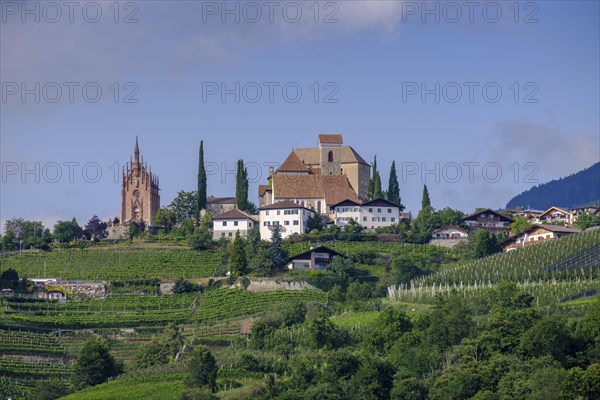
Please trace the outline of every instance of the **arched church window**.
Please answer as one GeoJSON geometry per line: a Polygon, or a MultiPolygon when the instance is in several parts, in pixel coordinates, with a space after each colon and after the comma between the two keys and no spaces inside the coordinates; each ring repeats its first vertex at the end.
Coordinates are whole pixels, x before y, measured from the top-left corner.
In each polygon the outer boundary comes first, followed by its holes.
{"type": "Polygon", "coordinates": [[[333,152],[331,151],[329,151],[328,156],[328,162],[332,162],[334,161],[333,152]]]}

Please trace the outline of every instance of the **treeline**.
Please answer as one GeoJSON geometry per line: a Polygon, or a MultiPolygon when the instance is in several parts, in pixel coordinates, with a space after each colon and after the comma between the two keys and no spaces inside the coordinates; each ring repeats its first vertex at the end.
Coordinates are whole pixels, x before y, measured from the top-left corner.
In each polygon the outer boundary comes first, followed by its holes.
{"type": "Polygon", "coordinates": [[[590,167],[572,175],[535,186],[530,189],[525,191],[511,199],[507,204],[507,208],[527,207],[541,210],[545,210],[552,206],[566,207],[569,208],[586,205],[600,204],[600,163],[596,163],[590,167]]]}

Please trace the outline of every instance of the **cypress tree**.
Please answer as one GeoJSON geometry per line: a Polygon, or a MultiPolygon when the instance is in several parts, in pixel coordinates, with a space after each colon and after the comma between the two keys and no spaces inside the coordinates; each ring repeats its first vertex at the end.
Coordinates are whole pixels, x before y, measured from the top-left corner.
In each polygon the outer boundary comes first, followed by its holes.
{"type": "Polygon", "coordinates": [[[198,219],[197,224],[201,223],[200,222],[200,212],[206,208],[207,186],[207,180],[205,167],[204,162],[204,156],[203,141],[201,141],[199,151],[198,181],[198,185],[197,189],[198,195],[198,219]]]}
{"type": "Polygon", "coordinates": [[[387,198],[390,201],[396,204],[400,204],[401,198],[400,200],[399,186],[396,169],[395,165],[395,161],[393,161],[391,166],[388,185],[387,198]]]}
{"type": "Polygon", "coordinates": [[[422,198],[422,209],[426,207],[427,206],[431,206],[431,203],[429,193],[426,185],[424,185],[423,193],[422,198]]]}
{"type": "Polygon", "coordinates": [[[237,163],[236,186],[236,205],[240,211],[246,211],[248,207],[248,187],[249,187],[247,175],[247,171],[241,158],[237,163]]]}
{"type": "Polygon", "coordinates": [[[239,230],[236,233],[235,238],[232,244],[232,247],[229,262],[230,272],[236,272],[242,275],[246,274],[248,265],[246,257],[245,246],[243,239],[241,238],[239,230]]]}
{"type": "Polygon", "coordinates": [[[382,197],[381,179],[377,167],[377,160],[375,154],[374,159],[372,166],[372,175],[368,183],[367,193],[369,200],[376,199],[382,197]]]}
{"type": "Polygon", "coordinates": [[[279,226],[275,225],[272,230],[271,242],[269,246],[269,253],[270,257],[273,262],[275,268],[281,268],[284,264],[286,260],[286,255],[284,250],[279,226]]]}

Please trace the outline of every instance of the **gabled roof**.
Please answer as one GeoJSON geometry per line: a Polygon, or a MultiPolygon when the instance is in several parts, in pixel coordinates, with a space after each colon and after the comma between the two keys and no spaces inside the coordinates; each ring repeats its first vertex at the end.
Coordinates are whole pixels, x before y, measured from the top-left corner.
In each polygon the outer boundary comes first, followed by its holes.
{"type": "Polygon", "coordinates": [[[328,144],[343,144],[343,138],[341,134],[320,134],[319,137],[318,141],[319,143],[328,144]]]}
{"type": "Polygon", "coordinates": [[[496,211],[492,210],[488,208],[489,209],[484,209],[473,213],[462,218],[463,221],[473,219],[479,215],[485,213],[490,213],[494,214],[498,216],[506,221],[513,222],[513,219],[506,216],[496,211]]]}
{"type": "Polygon", "coordinates": [[[259,185],[259,197],[261,197],[268,191],[272,191],[272,186],[270,185],[259,185]]]}
{"type": "Polygon", "coordinates": [[[524,230],[516,234],[510,236],[499,244],[504,244],[513,241],[518,237],[526,233],[532,232],[536,229],[541,228],[546,230],[550,232],[561,233],[569,233],[567,234],[576,233],[580,233],[582,229],[571,227],[567,227],[560,225],[538,224],[533,224],[524,230]]]}
{"type": "Polygon", "coordinates": [[[339,206],[360,206],[360,204],[359,202],[348,199],[345,199],[335,204],[328,206],[332,209],[339,206]]]}
{"type": "Polygon", "coordinates": [[[327,252],[331,254],[345,258],[347,258],[347,256],[332,249],[326,246],[322,245],[308,250],[304,252],[295,255],[288,258],[288,261],[292,261],[290,260],[303,256],[307,255],[313,252],[327,252]]]}
{"type": "Polygon", "coordinates": [[[446,225],[441,227],[434,230],[433,229],[433,233],[440,232],[447,229],[452,229],[460,231],[464,233],[469,233],[469,231],[468,230],[455,225],[449,224],[451,225],[446,225]]]}
{"type": "Polygon", "coordinates": [[[248,219],[257,222],[256,219],[247,214],[236,209],[234,209],[219,215],[220,216],[213,217],[213,220],[222,220],[243,219],[248,219]]]}
{"type": "Polygon", "coordinates": [[[234,197],[218,197],[210,196],[206,199],[207,204],[236,204],[236,198],[234,197]]]}
{"type": "Polygon", "coordinates": [[[374,206],[393,207],[398,207],[399,209],[399,205],[397,204],[382,198],[378,198],[370,201],[365,202],[360,206],[374,206]]]}
{"type": "Polygon", "coordinates": [[[567,208],[552,206],[541,214],[540,213],[540,218],[549,213],[553,211],[553,210],[562,212],[566,214],[569,214],[569,212],[567,208]]]}
{"type": "Polygon", "coordinates": [[[284,172],[302,172],[309,173],[310,171],[308,167],[304,164],[296,154],[292,151],[284,162],[285,163],[281,164],[277,170],[277,173],[284,172]]]}
{"type": "Polygon", "coordinates": [[[325,199],[326,204],[335,204],[347,199],[357,202],[359,201],[357,194],[352,188],[346,175],[291,175],[275,174],[273,177],[273,193],[275,198],[280,199],[325,199]]]}
{"type": "MultiPolygon", "coordinates": [[[[299,158],[304,164],[311,165],[320,165],[320,152],[319,148],[297,148],[293,150],[299,158]]],[[[341,155],[340,154],[342,164],[351,163],[358,163],[370,166],[351,146],[343,146],[339,147],[341,155]]]]}
{"type": "Polygon", "coordinates": [[[289,200],[285,200],[283,201],[282,201],[265,206],[259,208],[259,210],[285,209],[305,209],[309,211],[314,212],[314,211],[309,209],[294,202],[289,200]]]}

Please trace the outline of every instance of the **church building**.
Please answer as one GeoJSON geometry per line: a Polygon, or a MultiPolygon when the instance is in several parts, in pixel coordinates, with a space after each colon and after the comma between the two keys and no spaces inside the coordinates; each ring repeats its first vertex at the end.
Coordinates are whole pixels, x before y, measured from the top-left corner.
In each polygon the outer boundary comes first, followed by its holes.
{"type": "Polygon", "coordinates": [[[350,146],[344,146],[342,135],[338,134],[321,134],[318,138],[317,147],[293,149],[286,159],[276,171],[269,171],[269,184],[259,186],[259,207],[265,207],[281,201],[292,201],[302,206],[323,214],[328,214],[331,206],[345,200],[360,202],[367,200],[367,189],[371,166],[350,146]]]}
{"type": "Polygon", "coordinates": [[[121,224],[126,224],[134,222],[148,227],[154,216],[160,207],[159,179],[151,170],[140,156],[138,141],[137,136],[134,153],[134,158],[124,165],[122,173],[121,210],[121,216],[120,220],[121,224]]]}

